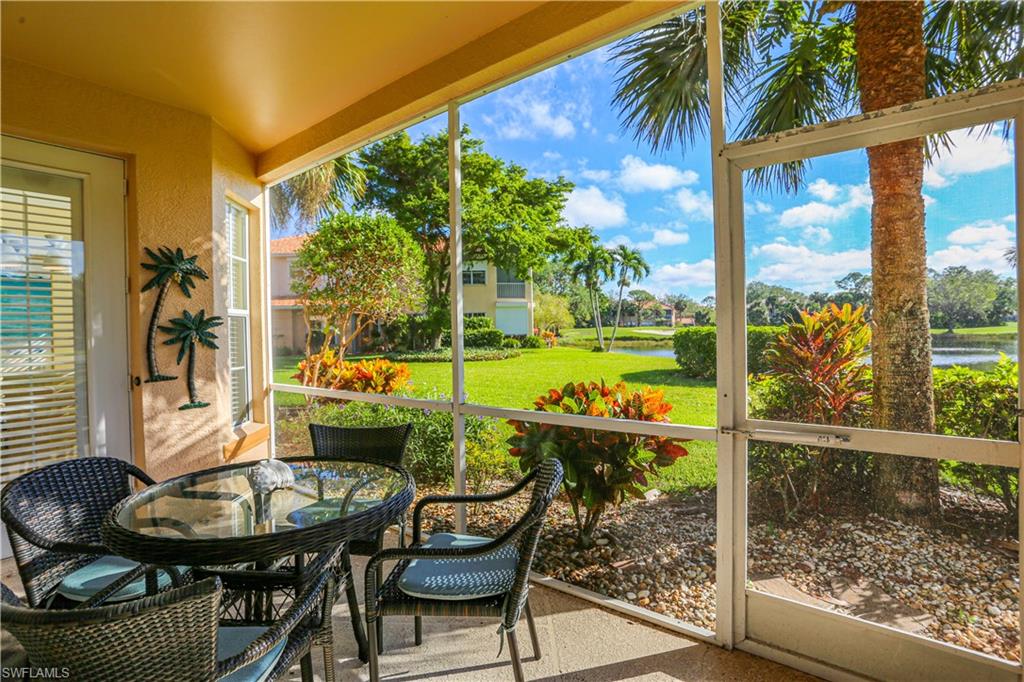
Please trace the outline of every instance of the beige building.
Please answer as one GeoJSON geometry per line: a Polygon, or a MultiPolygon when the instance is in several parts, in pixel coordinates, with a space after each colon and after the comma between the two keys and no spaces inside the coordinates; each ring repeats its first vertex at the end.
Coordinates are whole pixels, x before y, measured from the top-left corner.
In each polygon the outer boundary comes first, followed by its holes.
{"type": "MultiPolygon", "coordinates": [[[[488,263],[474,261],[466,264],[463,271],[464,311],[465,316],[486,316],[493,320],[496,327],[508,335],[525,335],[533,332],[534,303],[532,283],[519,278],[512,273],[488,263]]],[[[278,355],[303,352],[307,331],[300,304],[292,287],[291,267],[304,237],[294,236],[272,240],[270,244],[271,264],[270,268],[273,348],[278,355]]]]}

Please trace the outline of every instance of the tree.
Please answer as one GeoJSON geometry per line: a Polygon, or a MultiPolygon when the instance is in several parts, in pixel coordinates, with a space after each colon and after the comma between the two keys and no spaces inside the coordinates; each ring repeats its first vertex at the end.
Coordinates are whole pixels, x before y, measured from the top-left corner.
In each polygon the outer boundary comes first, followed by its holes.
{"type": "MultiPolygon", "coordinates": [[[[987,325],[993,317],[992,311],[1001,287],[1000,278],[990,270],[972,271],[964,266],[950,266],[939,272],[931,271],[928,286],[929,307],[933,312],[934,325],[943,327],[951,333],[957,327],[977,327],[987,325]]],[[[999,305],[1003,308],[1003,300],[999,305]]]]}
{"type": "Polygon", "coordinates": [[[186,257],[180,247],[174,250],[161,246],[155,253],[147,247],[144,250],[152,262],[141,264],[144,269],[155,272],[152,278],[142,286],[141,291],[145,292],[154,287],[159,287],[159,292],[150,319],[147,338],[148,383],[172,380],[177,377],[162,374],[158,367],[155,347],[157,328],[171,283],[176,283],[187,298],[191,298],[191,290],[195,288],[194,278],[202,280],[208,279],[207,273],[196,263],[198,256],[186,257]]]}
{"type": "Polygon", "coordinates": [[[598,346],[603,352],[604,348],[604,339],[599,292],[603,284],[612,278],[614,274],[614,263],[610,252],[598,242],[597,238],[592,236],[592,242],[581,258],[573,264],[573,275],[583,281],[588,293],[596,332],[598,346]]]}
{"type": "MultiPolygon", "coordinates": [[[[738,136],[745,138],[774,133],[862,111],[867,112],[1020,77],[1024,68],[1024,3],[1009,2],[895,2],[732,2],[722,2],[725,93],[743,114],[738,136]]],[[[929,312],[927,307],[923,183],[926,144],[920,138],[867,148],[872,195],[873,336],[873,424],[874,428],[927,433],[934,431],[929,312]]],[[[708,126],[707,47],[704,8],[698,8],[620,42],[612,54],[620,61],[617,102],[623,124],[655,149],[691,144],[708,126]]],[[[921,458],[879,457],[874,493],[878,511],[906,519],[933,514],[938,508],[938,461],[921,458]]],[[[797,162],[765,167],[751,174],[754,184],[795,192],[803,183],[807,163],[797,162]]]]}
{"type": "Polygon", "coordinates": [[[637,323],[640,324],[642,320],[644,312],[660,304],[658,299],[648,291],[640,289],[632,289],[628,295],[635,308],[637,319],[637,323]]]}
{"type": "Polygon", "coordinates": [[[346,209],[345,202],[363,195],[366,179],[363,170],[351,155],[342,155],[333,160],[326,162],[271,187],[271,219],[273,229],[284,229],[294,218],[304,225],[317,222],[346,209]]]}
{"type": "Polygon", "coordinates": [[[188,354],[187,383],[189,402],[180,406],[178,410],[185,410],[206,407],[210,404],[199,400],[195,384],[195,353],[197,344],[216,350],[218,347],[215,341],[217,337],[211,330],[222,324],[222,318],[218,316],[206,317],[205,310],[201,309],[195,316],[183,309],[182,318],[171,318],[169,326],[160,326],[160,330],[172,337],[164,341],[165,345],[180,344],[176,364],[180,364],[186,353],[188,354]]]}
{"type": "Polygon", "coordinates": [[[534,316],[535,326],[542,331],[558,331],[563,328],[571,328],[575,322],[569,307],[569,302],[565,297],[539,292],[535,295],[534,308],[534,316]]]}
{"type": "MultiPolygon", "coordinates": [[[[324,350],[329,346],[332,336],[337,335],[337,349],[339,361],[343,359],[345,350],[373,322],[387,323],[422,304],[423,296],[423,253],[410,236],[391,216],[340,213],[321,222],[319,228],[309,236],[298,250],[293,267],[293,282],[308,326],[314,317],[323,320],[325,329],[324,350]]],[[[307,337],[306,358],[313,354],[307,337]]]]}
{"type": "MultiPolygon", "coordinates": [[[[525,168],[496,158],[486,153],[481,140],[471,137],[469,127],[463,127],[461,137],[463,259],[486,261],[526,279],[532,268],[542,265],[553,249],[554,240],[563,234],[558,230],[562,210],[573,184],[561,178],[553,181],[528,177],[525,168]]],[[[448,206],[448,132],[443,131],[414,142],[406,132],[397,133],[359,151],[358,158],[366,174],[366,189],[354,205],[361,210],[387,213],[414,238],[424,253],[425,263],[426,315],[423,324],[436,347],[449,320],[450,264],[448,206]]]]}
{"type": "Polygon", "coordinates": [[[780,286],[755,281],[748,284],[746,288],[747,314],[747,320],[749,325],[783,325],[799,319],[800,312],[810,307],[810,300],[808,296],[795,290],[780,286]]]}
{"type": "Polygon", "coordinates": [[[855,308],[864,307],[868,317],[870,317],[871,299],[872,288],[870,275],[866,275],[859,272],[851,272],[840,280],[834,281],[838,291],[830,297],[830,301],[840,306],[848,304],[855,308]]]}
{"type": "Polygon", "coordinates": [[[634,282],[643,278],[650,274],[650,267],[639,250],[620,244],[610,252],[617,272],[618,293],[615,320],[612,334],[608,347],[608,351],[612,350],[620,321],[624,290],[634,282]]]}

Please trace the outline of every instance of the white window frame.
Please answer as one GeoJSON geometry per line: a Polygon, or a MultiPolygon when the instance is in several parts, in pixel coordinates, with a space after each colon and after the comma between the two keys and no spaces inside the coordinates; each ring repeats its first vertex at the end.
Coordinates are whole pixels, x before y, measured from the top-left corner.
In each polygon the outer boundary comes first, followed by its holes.
{"type": "Polygon", "coordinates": [[[487,263],[473,261],[465,264],[462,271],[463,273],[462,281],[464,285],[487,285],[487,263]],[[474,281],[478,279],[481,281],[474,281]]]}
{"type": "Polygon", "coordinates": [[[226,195],[225,200],[225,225],[227,231],[228,281],[227,311],[228,321],[226,327],[228,339],[229,393],[232,398],[230,408],[232,429],[253,420],[252,380],[251,323],[252,294],[250,284],[249,254],[250,240],[250,211],[246,206],[226,195]],[[245,336],[243,348],[244,365],[236,366],[231,364],[230,343],[231,318],[242,319],[245,336]],[[237,262],[243,264],[246,308],[237,308],[232,306],[234,299],[234,266],[237,262]],[[235,374],[244,369],[245,385],[243,393],[246,398],[245,414],[240,418],[236,418],[236,411],[233,403],[235,374]],[[244,220],[244,229],[245,241],[241,250],[244,256],[235,255],[234,232],[230,221],[232,209],[236,210],[244,220]]]}
{"type": "MultiPolygon", "coordinates": [[[[798,443],[819,435],[842,435],[851,439],[829,445],[893,455],[922,456],[1016,467],[1022,472],[1022,444],[960,437],[831,427],[750,419],[747,413],[745,292],[742,171],[748,168],[883,143],[992,120],[1015,118],[1017,243],[1024,244],[1024,130],[1024,82],[1017,81],[974,92],[958,94],[752,140],[726,142],[720,9],[717,3],[707,3],[710,134],[714,220],[718,336],[717,423],[715,427],[616,420],[467,403],[463,367],[463,266],[461,242],[461,172],[459,106],[545,69],[693,9],[697,3],[690,2],[450,102],[445,109],[432,110],[359,141],[341,152],[346,154],[447,110],[448,117],[451,236],[452,400],[430,400],[271,383],[270,406],[276,391],[454,413],[454,445],[453,468],[455,493],[466,493],[464,415],[469,415],[715,442],[717,449],[717,507],[716,630],[711,631],[537,574],[533,580],[698,639],[729,648],[737,647],[825,677],[845,677],[852,671],[872,671],[877,676],[895,676],[926,660],[929,668],[969,677],[1020,679],[1024,666],[953,645],[746,589],[747,445],[750,440],[798,443]],[[816,636],[816,652],[795,654],[792,640],[816,636]],[[775,644],[751,637],[750,627],[762,628],[769,622],[775,644]],[[832,655],[837,641],[854,653],[844,658],[832,655]],[[748,610],[755,622],[748,625],[748,610]]],[[[457,505],[455,529],[465,531],[465,505],[457,505]]],[[[1017,281],[1024,284],[1024,261],[1018,263],[1017,281]]],[[[1024,286],[1018,286],[1019,306],[1024,311],[1024,286]]],[[[1019,354],[1024,357],[1024,334],[1018,334],[1019,354]]],[[[273,410],[271,406],[271,446],[273,450],[273,410]]],[[[269,185],[263,199],[269,203],[269,185]]]]}

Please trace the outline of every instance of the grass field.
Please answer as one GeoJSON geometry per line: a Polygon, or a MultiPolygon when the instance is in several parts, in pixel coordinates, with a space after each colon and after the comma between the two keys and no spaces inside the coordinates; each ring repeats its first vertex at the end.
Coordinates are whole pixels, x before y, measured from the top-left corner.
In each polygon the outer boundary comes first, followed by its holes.
{"type": "MultiPolygon", "coordinates": [[[[972,335],[1014,334],[1017,332],[1018,328],[1017,322],[1009,322],[998,326],[967,328],[960,328],[954,329],[954,334],[972,335]]],[[[931,334],[944,334],[949,332],[946,329],[932,329],[931,334]]]]}
{"type": "MultiPolygon", "coordinates": [[[[552,349],[524,350],[520,357],[497,361],[465,363],[467,394],[471,402],[506,407],[529,408],[536,397],[551,387],[560,387],[570,381],[604,380],[610,383],[624,381],[632,387],[650,386],[664,390],[666,400],[674,406],[669,415],[674,423],[708,426],[715,425],[715,382],[690,379],[681,376],[673,359],[613,353],[592,353],[584,349],[560,347],[552,349]]],[[[667,492],[682,492],[696,488],[706,488],[715,485],[715,444],[706,442],[695,442],[687,445],[690,455],[664,471],[652,485],[667,492]]],[[[451,395],[451,365],[447,363],[410,363],[414,396],[451,395]]],[[[297,383],[291,376],[298,358],[275,358],[275,383],[297,383]]],[[[276,393],[275,404],[281,406],[299,406],[304,404],[304,398],[296,394],[276,393]]]]}

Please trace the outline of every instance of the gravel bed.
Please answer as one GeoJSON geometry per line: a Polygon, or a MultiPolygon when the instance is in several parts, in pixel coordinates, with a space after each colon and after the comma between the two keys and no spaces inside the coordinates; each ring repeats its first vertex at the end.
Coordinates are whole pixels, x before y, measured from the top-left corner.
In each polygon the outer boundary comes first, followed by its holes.
{"type": "MultiPolygon", "coordinates": [[[[920,634],[1014,661],[1020,660],[1017,611],[1018,569],[1013,547],[997,537],[981,537],[950,531],[958,514],[979,524],[974,512],[986,512],[984,501],[960,498],[955,492],[944,491],[944,505],[955,505],[955,513],[946,515],[945,531],[902,524],[872,515],[840,514],[779,528],[770,522],[754,519],[749,531],[750,578],[779,577],[803,593],[825,601],[831,609],[885,623],[878,614],[866,615],[837,597],[843,585],[867,585],[886,594],[897,611],[917,614],[920,634]]],[[[714,490],[684,498],[666,496],[628,503],[605,514],[594,548],[582,550],[575,546],[575,528],[568,503],[561,497],[552,505],[533,569],[557,579],[711,630],[715,628],[715,562],[716,540],[714,490]]],[[[493,537],[522,514],[521,498],[467,509],[469,532],[493,537]]],[[[429,507],[423,523],[428,532],[451,531],[454,518],[451,506],[429,507]]],[[[420,495],[449,491],[421,490],[420,495]]]]}

